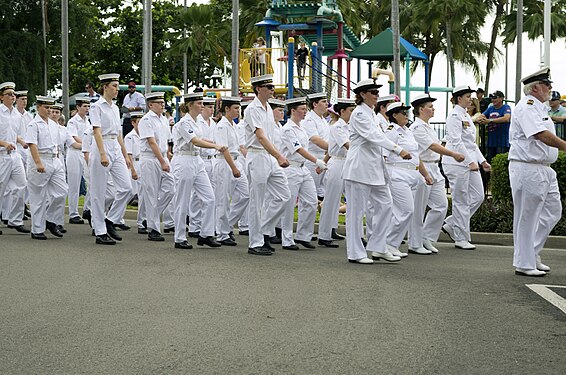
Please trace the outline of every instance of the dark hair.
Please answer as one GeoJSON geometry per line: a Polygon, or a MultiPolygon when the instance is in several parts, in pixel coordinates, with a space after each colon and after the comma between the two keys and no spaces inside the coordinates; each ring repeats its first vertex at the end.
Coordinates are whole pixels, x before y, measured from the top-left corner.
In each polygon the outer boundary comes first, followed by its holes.
{"type": "Polygon", "coordinates": [[[418,104],[413,107],[413,113],[414,117],[419,117],[420,113],[420,109],[425,107],[424,106],[424,105],[430,102],[423,102],[419,104],[418,104]]]}
{"type": "Polygon", "coordinates": [[[317,99],[309,100],[308,101],[308,108],[311,110],[313,110],[315,105],[319,103],[318,102],[322,100],[324,98],[315,98],[317,99]]]}
{"type": "Polygon", "coordinates": [[[362,92],[364,92],[366,91],[362,91],[358,93],[356,93],[355,102],[358,106],[359,105],[362,103],[363,103],[363,99],[361,95],[362,92]]]}
{"type": "Polygon", "coordinates": [[[222,102],[221,106],[220,107],[220,112],[223,114],[225,114],[228,108],[229,110],[231,106],[236,105],[240,105],[239,103],[229,102],[222,102]]]}
{"type": "Polygon", "coordinates": [[[392,123],[398,124],[398,123],[394,117],[392,116],[396,113],[398,112],[394,112],[392,113],[389,115],[388,114],[388,118],[389,122],[394,122],[392,123]]]}
{"type": "Polygon", "coordinates": [[[86,86],[87,86],[94,89],[95,87],[93,82],[91,81],[87,81],[86,86]]]}

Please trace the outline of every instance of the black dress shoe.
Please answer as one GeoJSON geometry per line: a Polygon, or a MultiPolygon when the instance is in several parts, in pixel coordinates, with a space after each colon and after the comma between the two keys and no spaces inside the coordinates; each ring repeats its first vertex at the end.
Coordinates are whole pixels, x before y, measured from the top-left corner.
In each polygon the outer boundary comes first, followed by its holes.
{"type": "Polygon", "coordinates": [[[170,227],[172,228],[164,228],[164,233],[174,233],[175,231],[175,227],[170,227]]]}
{"type": "Polygon", "coordinates": [[[269,249],[271,251],[275,251],[275,250],[271,245],[270,240],[270,236],[268,235],[264,235],[264,243],[263,247],[269,249]]]}
{"type": "Polygon", "coordinates": [[[318,239],[318,237],[316,236],[312,236],[311,240],[309,241],[317,241],[318,239]]]}
{"type": "Polygon", "coordinates": [[[365,249],[367,246],[367,241],[366,239],[362,237],[361,240],[364,247],[365,249]]]}
{"type": "Polygon", "coordinates": [[[46,227],[49,232],[53,235],[57,237],[63,237],[63,235],[59,230],[56,224],[48,221],[46,221],[46,227]]]}
{"type": "Polygon", "coordinates": [[[107,234],[113,239],[117,241],[121,241],[123,239],[122,238],[116,231],[114,227],[114,223],[107,219],[105,219],[107,234]]]}
{"type": "Polygon", "coordinates": [[[331,238],[334,240],[344,240],[345,238],[345,237],[341,235],[336,232],[336,228],[333,228],[331,234],[331,238]]]}
{"type": "Polygon", "coordinates": [[[57,229],[62,233],[65,234],[63,233],[67,233],[67,230],[61,225],[57,225],[57,229]]]}
{"type": "Polygon", "coordinates": [[[25,215],[23,217],[24,222],[25,221],[29,220],[30,217],[29,217],[25,215]]]}
{"type": "Polygon", "coordinates": [[[282,246],[282,249],[287,250],[291,250],[295,251],[299,250],[299,247],[296,245],[290,245],[288,246],[282,246]]]}
{"type": "Polygon", "coordinates": [[[237,245],[236,241],[235,241],[230,238],[219,241],[221,242],[219,243],[224,246],[237,246],[237,245]]]}
{"type": "Polygon", "coordinates": [[[116,241],[111,238],[108,234],[104,234],[100,236],[96,236],[96,244],[107,245],[115,245],[116,243],[116,241]]]}
{"type": "Polygon", "coordinates": [[[91,231],[91,235],[94,236],[96,236],[95,231],[93,228],[91,231]]]}
{"type": "Polygon", "coordinates": [[[147,229],[147,220],[143,220],[142,222],[142,226],[147,229]]]}
{"type": "Polygon", "coordinates": [[[114,224],[114,228],[117,229],[124,231],[127,231],[131,229],[131,227],[125,224],[121,223],[119,224],[114,224]]]}
{"type": "Polygon", "coordinates": [[[165,241],[165,238],[159,232],[152,229],[152,230],[149,231],[148,236],[148,240],[160,242],[165,241]]]}
{"type": "Polygon", "coordinates": [[[142,228],[138,227],[138,234],[148,234],[148,232],[146,228],[140,227],[142,228]]]}
{"type": "Polygon", "coordinates": [[[330,248],[337,248],[340,246],[337,244],[333,243],[333,241],[331,240],[327,240],[319,239],[318,241],[318,245],[330,248]]]}
{"type": "Polygon", "coordinates": [[[24,225],[8,225],[8,228],[13,229],[14,229],[18,232],[23,233],[30,233],[31,231],[23,226],[24,225]]]}
{"type": "Polygon", "coordinates": [[[228,233],[230,239],[234,241],[235,241],[235,237],[233,231],[231,231],[230,233],[229,231],[229,235],[228,233]]]}
{"type": "Polygon", "coordinates": [[[261,255],[268,256],[272,255],[272,252],[270,250],[260,246],[261,247],[248,248],[248,254],[257,255],[261,255]]]}
{"type": "Polygon", "coordinates": [[[81,218],[78,216],[74,217],[69,218],[69,224],[85,224],[85,221],[81,218]]]}
{"type": "Polygon", "coordinates": [[[221,247],[221,244],[215,240],[216,239],[212,236],[209,236],[205,238],[199,236],[197,243],[197,245],[201,246],[204,245],[211,247],[221,247]]]}
{"type": "Polygon", "coordinates": [[[308,249],[313,249],[316,247],[309,242],[310,241],[295,240],[295,243],[299,244],[308,249]]]}
{"type": "Polygon", "coordinates": [[[27,205],[24,205],[24,216],[31,217],[31,213],[27,205]]]}
{"type": "Polygon", "coordinates": [[[276,227],[275,226],[275,231],[276,237],[281,238],[282,238],[282,228],[276,227]]]}
{"type": "Polygon", "coordinates": [[[239,233],[239,235],[244,236],[249,236],[249,230],[240,230],[239,233]]]}
{"type": "Polygon", "coordinates": [[[31,237],[32,239],[41,240],[47,240],[47,238],[44,233],[31,233],[31,237]]]}
{"type": "Polygon", "coordinates": [[[4,234],[3,233],[0,229],[0,235],[4,234]]]}
{"type": "Polygon", "coordinates": [[[185,241],[178,243],[179,242],[175,242],[175,248],[182,249],[191,249],[194,247],[191,245],[185,240],[185,241]]]}
{"type": "Polygon", "coordinates": [[[272,236],[274,237],[270,237],[269,240],[271,244],[280,244],[282,243],[282,239],[276,236],[272,236]]]}
{"type": "Polygon", "coordinates": [[[84,210],[83,213],[82,218],[86,220],[90,220],[91,218],[91,211],[89,210],[84,210]]]}
{"type": "Polygon", "coordinates": [[[200,232],[196,231],[198,232],[188,232],[188,236],[191,238],[199,238],[200,232]]]}
{"type": "Polygon", "coordinates": [[[2,220],[2,221],[4,225],[8,225],[8,220],[2,220]]]}

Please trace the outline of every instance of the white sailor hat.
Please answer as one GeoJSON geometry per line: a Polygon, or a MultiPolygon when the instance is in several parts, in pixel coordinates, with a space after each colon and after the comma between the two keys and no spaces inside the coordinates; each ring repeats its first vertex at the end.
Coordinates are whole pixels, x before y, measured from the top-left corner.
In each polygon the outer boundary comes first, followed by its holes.
{"type": "Polygon", "coordinates": [[[130,112],[131,119],[132,118],[141,118],[146,114],[142,111],[132,111],[134,112],[130,112]]]}
{"type": "Polygon", "coordinates": [[[55,103],[51,105],[51,108],[54,109],[63,110],[63,104],[59,103],[55,103]]]}
{"type": "Polygon", "coordinates": [[[545,83],[553,83],[550,79],[550,68],[548,67],[544,67],[538,71],[525,77],[521,79],[521,82],[525,85],[529,83],[535,82],[539,81],[545,83]]]}
{"type": "Polygon", "coordinates": [[[216,98],[210,97],[203,97],[203,103],[206,105],[212,105],[216,104],[216,98]]]}
{"type": "Polygon", "coordinates": [[[273,82],[273,75],[271,74],[265,74],[267,75],[262,75],[250,78],[250,83],[254,86],[260,86],[266,84],[272,84],[273,82]]]}
{"type": "Polygon", "coordinates": [[[0,84],[0,92],[2,92],[6,90],[10,89],[14,90],[16,86],[14,82],[4,82],[0,84]]]}
{"type": "Polygon", "coordinates": [[[80,96],[82,97],[76,97],[75,99],[76,105],[86,104],[90,104],[90,97],[84,96],[80,96]]]}
{"type": "Polygon", "coordinates": [[[411,108],[410,106],[406,106],[401,102],[393,102],[395,103],[390,103],[387,107],[386,115],[389,116],[394,113],[395,113],[399,112],[403,110],[407,110],[411,108]]]}
{"type": "Polygon", "coordinates": [[[164,99],[165,93],[166,92],[150,92],[145,95],[146,100],[148,101],[164,99]]]}
{"type": "Polygon", "coordinates": [[[23,97],[27,97],[28,95],[28,91],[26,90],[22,90],[20,91],[15,91],[15,94],[17,98],[23,97]]]}
{"type": "Polygon", "coordinates": [[[377,84],[375,79],[365,79],[358,82],[355,89],[353,90],[356,94],[361,92],[366,91],[373,89],[378,89],[384,85],[378,84],[377,84]]]}
{"type": "Polygon", "coordinates": [[[289,107],[287,108],[292,108],[296,107],[300,105],[305,105],[307,100],[307,98],[305,97],[296,97],[298,98],[293,98],[285,100],[285,106],[289,107]]]}
{"type": "Polygon", "coordinates": [[[242,99],[243,98],[239,97],[223,96],[225,97],[221,97],[222,103],[223,104],[227,104],[231,105],[236,104],[240,104],[242,99]]]}
{"type": "Polygon", "coordinates": [[[53,105],[55,102],[56,100],[57,99],[46,96],[36,96],[36,104],[39,105],[53,105]]]}
{"type": "Polygon", "coordinates": [[[242,109],[248,106],[251,102],[252,101],[242,101],[241,104],[240,103],[242,109]]]}
{"type": "Polygon", "coordinates": [[[320,93],[316,93],[308,94],[307,97],[308,101],[311,102],[323,99],[327,99],[327,93],[323,92],[318,92],[320,93]]]}
{"type": "Polygon", "coordinates": [[[433,102],[437,100],[437,99],[430,96],[430,94],[426,93],[428,94],[422,94],[417,96],[411,103],[412,106],[414,107],[423,103],[429,102],[433,102]]]}
{"type": "Polygon", "coordinates": [[[189,93],[184,95],[183,97],[185,102],[189,102],[194,101],[203,100],[203,93],[201,92],[196,92],[192,93],[189,93]]]}
{"type": "Polygon", "coordinates": [[[461,85],[463,86],[458,86],[454,88],[452,92],[452,96],[456,97],[464,95],[464,94],[476,92],[476,90],[472,89],[470,86],[466,85],[461,85]]]}
{"type": "Polygon", "coordinates": [[[268,102],[271,106],[273,109],[273,107],[278,108],[284,108],[285,106],[285,102],[281,100],[275,99],[269,99],[268,102]]]}
{"type": "Polygon", "coordinates": [[[119,80],[120,74],[114,73],[109,73],[107,74],[103,74],[98,76],[99,79],[101,83],[105,83],[119,80]]]}
{"type": "Polygon", "coordinates": [[[377,103],[387,102],[391,102],[398,101],[398,99],[397,95],[391,94],[393,95],[380,96],[377,101],[377,103]]]}
{"type": "Polygon", "coordinates": [[[356,106],[355,99],[342,98],[338,98],[337,101],[333,106],[328,109],[331,110],[336,114],[339,115],[339,111],[342,109],[356,106]]]}

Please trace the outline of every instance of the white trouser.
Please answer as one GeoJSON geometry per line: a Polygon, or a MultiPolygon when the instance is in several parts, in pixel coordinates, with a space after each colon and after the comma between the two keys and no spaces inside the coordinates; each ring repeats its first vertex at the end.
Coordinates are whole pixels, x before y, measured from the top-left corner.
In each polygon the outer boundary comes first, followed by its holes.
{"type": "Polygon", "coordinates": [[[484,199],[484,195],[482,179],[479,171],[472,171],[466,166],[461,166],[444,164],[443,168],[450,184],[452,199],[452,215],[446,218],[445,223],[452,228],[454,235],[453,241],[471,241],[470,228],[470,219],[481,205],[484,199]]]}
{"type": "Polygon", "coordinates": [[[239,168],[241,172],[241,177],[235,178],[232,173],[231,169],[225,160],[220,158],[214,160],[213,167],[213,188],[215,193],[216,203],[216,232],[219,240],[224,240],[229,238],[229,233],[233,230],[233,226],[243,214],[248,205],[249,197],[249,188],[244,170],[239,168]],[[229,202],[232,196],[232,203],[229,202]],[[237,195],[237,200],[233,199],[237,195]]]}
{"type": "Polygon", "coordinates": [[[530,269],[536,269],[536,257],[542,249],[550,233],[561,217],[562,209],[559,190],[555,171],[549,167],[539,164],[523,163],[510,160],[509,167],[509,174],[512,192],[514,208],[513,227],[514,249],[513,266],[517,268],[530,269]]]}
{"type": "Polygon", "coordinates": [[[170,202],[163,212],[163,227],[166,228],[173,228],[175,224],[174,221],[174,214],[175,208],[173,199],[171,199],[170,202]]]}
{"type": "Polygon", "coordinates": [[[245,172],[245,158],[239,157],[236,161],[236,165],[241,173],[241,177],[236,178],[231,175],[231,200],[228,217],[228,223],[231,231],[236,223],[239,223],[238,228],[241,230],[247,229],[247,216],[249,201],[249,185],[246,173],[245,172]]]}
{"type": "Polygon", "coordinates": [[[391,176],[390,189],[392,199],[392,217],[388,224],[387,240],[387,244],[398,249],[409,228],[410,223],[412,219],[414,210],[414,195],[418,185],[424,184],[424,179],[418,170],[403,169],[395,166],[387,166],[391,176]]]}
{"type": "MultiPolygon", "coordinates": [[[[189,230],[191,232],[200,232],[204,213],[203,209],[204,203],[199,196],[192,196],[189,208],[189,215],[190,219],[189,230]]],[[[206,156],[201,156],[204,164],[204,168],[209,179],[209,183],[213,179],[212,170],[212,159],[210,159],[206,156]]]]}
{"type": "Polygon", "coordinates": [[[415,195],[415,208],[413,217],[409,230],[409,248],[417,249],[423,246],[423,239],[435,242],[437,241],[445,218],[448,207],[448,201],[446,195],[445,180],[441,173],[437,163],[425,163],[426,168],[433,180],[433,185],[418,184],[415,195]],[[430,208],[425,219],[425,213],[427,206],[430,208]]]}
{"type": "Polygon", "coordinates": [[[106,216],[107,219],[113,223],[120,223],[124,216],[127,204],[131,196],[132,189],[130,172],[127,168],[118,140],[104,140],[104,146],[109,164],[106,168],[100,162],[100,154],[93,141],[93,150],[90,154],[89,164],[90,166],[90,180],[92,224],[97,236],[103,235],[107,233],[105,221],[105,205],[108,180],[111,176],[115,189],[115,196],[111,207],[106,216]]]}
{"type": "Polygon", "coordinates": [[[191,203],[191,199],[198,196],[203,203],[202,212],[203,212],[202,225],[200,232],[201,237],[214,236],[214,212],[215,202],[214,193],[208,175],[205,171],[204,164],[199,156],[195,156],[175,155],[172,160],[172,165],[175,182],[174,207],[175,242],[181,242],[186,241],[186,217],[189,211],[189,207],[191,203]]]}
{"type": "Polygon", "coordinates": [[[165,209],[173,198],[174,194],[174,178],[171,172],[166,172],[162,170],[160,162],[154,157],[142,157],[141,162],[141,192],[142,200],[145,201],[147,224],[148,229],[160,232],[160,218],[165,209]]]}
{"type": "Polygon", "coordinates": [[[298,199],[298,217],[297,228],[295,238],[301,241],[311,241],[314,229],[318,201],[316,193],[316,188],[310,172],[306,167],[290,166],[284,170],[286,175],[290,192],[290,198],[285,204],[281,222],[282,226],[282,246],[289,246],[294,245],[293,234],[294,210],[298,199]]]}
{"type": "Polygon", "coordinates": [[[346,228],[347,236],[346,240],[347,254],[348,259],[353,260],[357,260],[367,257],[367,251],[371,251],[381,253],[386,252],[386,234],[388,226],[387,224],[391,217],[391,210],[392,203],[389,185],[369,185],[348,180],[345,180],[345,190],[347,202],[346,219],[346,228]],[[368,239],[367,250],[364,247],[361,240],[363,233],[363,217],[367,210],[366,209],[368,201],[372,203],[373,208],[372,229],[372,233],[368,239]]]}
{"type": "Polygon", "coordinates": [[[290,193],[286,176],[283,170],[271,155],[264,151],[249,151],[247,155],[247,172],[250,189],[249,214],[249,248],[264,246],[264,234],[269,235],[282,215],[286,204],[290,198],[290,193]],[[264,210],[264,202],[268,199],[269,203],[264,210]]]}
{"type": "MultiPolygon", "coordinates": [[[[86,187],[86,194],[84,198],[83,211],[90,210],[90,168],[89,163],[87,163],[85,158],[85,167],[83,171],[83,177],[85,181],[86,187]]],[[[83,152],[83,156],[84,158],[84,154],[83,152]]]]}
{"type": "MultiPolygon", "coordinates": [[[[312,177],[315,184],[317,197],[325,197],[325,191],[326,189],[324,176],[325,178],[326,171],[324,171],[320,174],[317,174],[316,171],[317,165],[309,161],[305,161],[305,165],[311,174],[312,177]]],[[[312,153],[312,155],[321,160],[324,158],[324,153],[320,154],[312,153]]]]}
{"type": "Polygon", "coordinates": [[[3,151],[0,155],[0,209],[2,209],[2,220],[8,220],[8,225],[23,225],[24,202],[24,198],[26,186],[26,173],[21,156],[13,150],[9,155],[3,151]]]}
{"type": "Polygon", "coordinates": [[[137,219],[137,224],[138,228],[143,228],[143,221],[146,220],[146,214],[145,203],[140,193],[141,189],[141,181],[142,175],[141,168],[141,164],[140,160],[133,160],[134,166],[137,174],[138,180],[131,179],[132,187],[132,196],[137,195],[138,204],[137,219]]]}
{"type": "Polygon", "coordinates": [[[338,220],[341,197],[344,192],[344,181],[341,177],[345,160],[331,157],[328,164],[328,168],[326,172],[324,180],[325,190],[325,197],[319,220],[318,231],[318,238],[324,240],[332,240],[332,229],[338,227],[338,220]]]}
{"type": "Polygon", "coordinates": [[[79,217],[78,207],[80,188],[81,181],[84,171],[85,160],[81,151],[73,148],[70,148],[67,153],[66,157],[67,171],[67,179],[69,188],[68,193],[69,218],[79,217]]]}
{"type": "Polygon", "coordinates": [[[32,223],[31,232],[37,234],[43,233],[46,228],[46,221],[54,223],[61,222],[61,218],[59,217],[64,210],[68,186],[65,180],[65,175],[61,160],[55,157],[45,157],[41,156],[41,161],[45,169],[45,173],[38,173],[36,165],[32,160],[28,165],[28,186],[30,197],[30,208],[32,216],[31,221],[32,223]]]}

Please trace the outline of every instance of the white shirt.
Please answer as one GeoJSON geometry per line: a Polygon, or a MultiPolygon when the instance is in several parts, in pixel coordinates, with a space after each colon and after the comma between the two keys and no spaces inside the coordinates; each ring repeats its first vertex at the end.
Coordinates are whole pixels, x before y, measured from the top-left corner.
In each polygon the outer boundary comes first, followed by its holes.
{"type": "Polygon", "coordinates": [[[385,118],[383,114],[379,113],[377,113],[377,117],[379,125],[385,133],[389,126],[389,120],[386,118],[385,118]]]}
{"type": "Polygon", "coordinates": [[[547,130],[555,135],[555,126],[548,113],[549,107],[533,96],[527,95],[520,100],[512,114],[509,134],[510,144],[510,149],[508,159],[527,162],[542,163],[546,163],[550,164],[556,161],[558,157],[558,149],[545,144],[534,137],[537,133],[547,130]]]}
{"type": "Polygon", "coordinates": [[[304,120],[301,123],[301,125],[305,130],[308,136],[309,142],[307,150],[311,153],[316,156],[324,155],[326,151],[310,141],[313,136],[318,136],[328,143],[329,135],[329,126],[326,120],[318,115],[312,110],[307,113],[304,120]]]}
{"type": "Polygon", "coordinates": [[[306,149],[308,142],[308,136],[304,128],[290,119],[286,123],[282,128],[282,144],[281,153],[290,161],[301,163],[305,162],[306,159],[297,152],[300,148],[306,149]]]}
{"type": "Polygon", "coordinates": [[[154,155],[147,139],[153,137],[159,148],[161,154],[165,154],[167,151],[167,143],[169,139],[168,133],[170,133],[168,120],[162,115],[158,115],[152,111],[148,111],[141,119],[138,125],[139,136],[140,140],[140,152],[154,155]]]}
{"type": "Polygon", "coordinates": [[[174,153],[185,151],[198,152],[200,148],[194,145],[191,141],[194,137],[199,137],[198,132],[200,129],[193,118],[187,112],[179,122],[174,125],[172,134],[174,145],[174,153]]]}
{"type": "Polygon", "coordinates": [[[139,160],[140,156],[140,137],[137,132],[134,130],[128,133],[124,138],[124,143],[127,154],[130,154],[133,159],[135,160],[139,160]]]}
{"type": "Polygon", "coordinates": [[[346,157],[348,150],[344,146],[349,140],[349,125],[341,118],[329,127],[328,154],[332,157],[346,157]]]}
{"type": "Polygon", "coordinates": [[[91,149],[93,138],[93,127],[89,124],[83,133],[82,138],[82,147],[81,151],[84,153],[89,153],[91,149]]]}
{"type": "Polygon", "coordinates": [[[419,156],[421,160],[429,162],[433,161],[437,161],[440,159],[440,155],[433,151],[429,149],[433,144],[441,144],[436,132],[432,126],[421,119],[417,117],[414,121],[410,128],[413,133],[414,138],[419,146],[419,156]]]}
{"type": "Polygon", "coordinates": [[[486,160],[476,143],[476,130],[472,119],[463,107],[456,105],[452,111],[448,116],[446,120],[446,148],[461,153],[465,155],[465,160],[461,163],[450,157],[442,158],[442,165],[457,165],[466,167],[473,162],[482,163],[486,160]]]}
{"type": "Polygon", "coordinates": [[[411,154],[412,159],[408,160],[403,159],[396,152],[386,152],[385,155],[387,158],[385,162],[389,164],[396,163],[411,164],[418,168],[419,162],[419,146],[412,133],[407,127],[402,127],[397,124],[392,123],[385,132],[385,136],[394,143],[411,154]]]}
{"type": "MultiPolygon", "coordinates": [[[[67,132],[70,137],[77,137],[82,142],[83,133],[89,126],[88,120],[85,115],[84,119],[79,115],[77,114],[71,118],[68,123],[66,128],[67,132]]],[[[73,152],[79,152],[81,151],[73,148],[68,145],[73,152]]]]}
{"type": "Polygon", "coordinates": [[[245,146],[248,148],[252,147],[254,148],[263,149],[263,147],[256,137],[255,133],[256,129],[262,129],[265,135],[270,142],[273,143],[275,128],[275,121],[271,107],[267,103],[265,107],[257,97],[247,106],[244,112],[244,116],[246,120],[246,125],[245,129],[246,137],[246,141],[245,146]]]}
{"type": "MultiPolygon", "coordinates": [[[[238,135],[235,127],[224,115],[220,121],[216,124],[212,130],[212,138],[215,143],[219,145],[223,145],[227,147],[230,153],[233,157],[239,155],[239,146],[238,135]]],[[[219,154],[215,149],[211,149],[214,151],[219,154]]]]}
{"type": "Polygon", "coordinates": [[[15,146],[17,143],[17,137],[20,130],[22,120],[22,116],[14,106],[11,111],[4,104],[0,104],[0,140],[8,142],[15,146]]]}
{"type": "Polygon", "coordinates": [[[93,128],[101,128],[102,136],[117,136],[121,134],[121,122],[120,120],[119,109],[114,102],[108,103],[102,96],[97,102],[92,105],[89,112],[90,121],[93,128]]]}
{"type": "MultiPolygon", "coordinates": [[[[143,109],[144,112],[146,108],[146,101],[144,96],[140,93],[136,91],[135,92],[131,94],[129,93],[125,95],[123,102],[123,106],[127,108],[132,108],[139,107],[143,109]]],[[[130,118],[132,114],[128,113],[125,113],[124,116],[126,118],[130,118]]]]}
{"type": "Polygon", "coordinates": [[[25,142],[27,143],[36,145],[39,153],[47,153],[56,154],[58,151],[61,137],[60,126],[52,120],[50,118],[46,123],[38,114],[29,124],[26,131],[25,142]]]}
{"type": "MultiPolygon", "coordinates": [[[[213,130],[216,125],[215,121],[211,118],[209,119],[210,123],[205,120],[203,116],[199,114],[197,117],[197,123],[200,128],[202,133],[198,137],[207,140],[213,140],[213,130]]],[[[212,148],[200,148],[200,152],[201,156],[208,156],[216,154],[216,150],[212,148]]]]}

